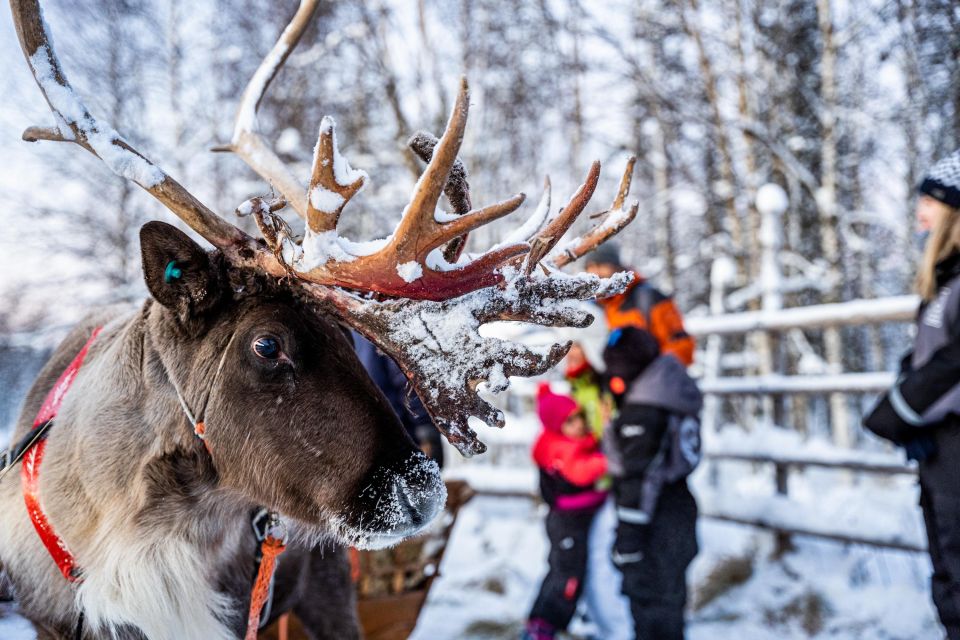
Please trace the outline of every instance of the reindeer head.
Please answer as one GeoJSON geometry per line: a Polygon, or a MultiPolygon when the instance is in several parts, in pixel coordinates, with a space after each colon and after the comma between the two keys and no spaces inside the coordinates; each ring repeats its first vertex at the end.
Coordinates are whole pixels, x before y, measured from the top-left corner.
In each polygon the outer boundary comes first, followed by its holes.
{"type": "Polygon", "coordinates": [[[11,0],[20,43],[58,124],[55,128],[29,128],[23,138],[74,142],[101,158],[114,172],[138,183],[217,249],[210,255],[173,227],[150,222],[142,232],[145,277],[166,326],[166,352],[178,357],[165,365],[182,384],[181,394],[205,407],[210,451],[223,483],[260,502],[310,523],[331,524],[349,543],[375,545],[394,541],[426,524],[444,500],[437,470],[418,457],[383,398],[362,371],[339,324],[353,326],[399,364],[442,433],[466,456],[485,450],[467,421],[472,416],[492,426],[503,426],[505,416],[477,394],[481,382],[494,392],[506,388],[509,376],[542,374],[564,356],[570,344],[536,348],[479,335],[479,325],[503,319],[553,326],[586,326],[593,320],[576,301],[621,292],[631,280],[626,273],[604,281],[594,276],[564,276],[555,269],[586,253],[632,221],[638,207],[624,208],[632,162],[628,166],[616,202],[587,234],[561,246],[557,244],[584,209],[597,185],[600,163],[594,163],[585,182],[558,213],[549,209],[549,185],[535,214],[504,242],[477,256],[462,254],[467,233],[520,207],[523,195],[472,211],[463,167],[456,158],[466,125],[470,94],[464,81],[441,139],[424,134],[410,142],[427,164],[393,233],[379,242],[357,245],[336,234],[343,206],[362,188],[367,175],[350,167],[339,153],[332,119],[323,119],[309,184],[305,190],[253,128],[258,104],[316,9],[317,0],[305,0],[243,94],[232,142],[219,150],[234,151],[283,195],[270,201],[256,197],[238,207],[238,214],[252,215],[263,237],[255,239],[217,215],[90,113],[70,87],[56,57],[36,0],[11,0]],[[306,221],[305,237],[298,239],[277,213],[289,203],[306,221]],[[445,191],[456,215],[437,212],[439,196],[445,191]]]}
{"type": "Polygon", "coordinates": [[[417,450],[384,397],[373,384],[354,353],[351,335],[335,317],[317,309],[310,296],[250,269],[234,267],[217,252],[209,253],[179,230],[163,222],[149,222],[140,230],[144,278],[156,303],[149,312],[150,339],[175,390],[181,397],[191,421],[203,421],[203,437],[219,486],[289,516],[315,530],[333,531],[343,542],[362,547],[390,544],[420,529],[443,506],[445,494],[436,465],[417,450]]]}

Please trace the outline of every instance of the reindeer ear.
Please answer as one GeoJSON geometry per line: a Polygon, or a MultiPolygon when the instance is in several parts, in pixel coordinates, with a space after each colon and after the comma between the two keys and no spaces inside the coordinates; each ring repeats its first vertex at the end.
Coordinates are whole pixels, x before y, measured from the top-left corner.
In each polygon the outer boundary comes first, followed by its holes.
{"type": "Polygon", "coordinates": [[[212,266],[207,252],[176,227],[159,221],[152,221],[145,224],[140,231],[142,262],[146,284],[152,296],[161,304],[175,312],[181,320],[201,314],[214,306],[219,297],[219,279],[212,266]]]}

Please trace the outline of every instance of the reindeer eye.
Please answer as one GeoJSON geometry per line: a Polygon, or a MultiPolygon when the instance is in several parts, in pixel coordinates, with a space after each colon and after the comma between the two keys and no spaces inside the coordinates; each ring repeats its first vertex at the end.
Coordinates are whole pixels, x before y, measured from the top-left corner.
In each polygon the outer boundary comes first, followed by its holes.
{"type": "Polygon", "coordinates": [[[274,360],[280,357],[281,353],[281,349],[279,343],[275,338],[265,336],[257,338],[253,343],[252,350],[260,357],[269,360],[274,360]]]}

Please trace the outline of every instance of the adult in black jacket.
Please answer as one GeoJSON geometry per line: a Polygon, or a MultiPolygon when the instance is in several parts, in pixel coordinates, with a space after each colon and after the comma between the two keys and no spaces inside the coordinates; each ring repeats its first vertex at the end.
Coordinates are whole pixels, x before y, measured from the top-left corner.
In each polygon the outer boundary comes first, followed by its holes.
{"type": "Polygon", "coordinates": [[[618,525],[613,561],[623,574],[622,592],[629,598],[636,636],[640,640],[681,640],[684,636],[684,611],[686,600],[686,569],[697,553],[696,526],[697,506],[685,480],[700,459],[699,416],[703,398],[683,365],[673,354],[660,352],[659,346],[649,332],[632,326],[612,331],[604,356],[607,384],[616,399],[618,414],[604,436],[604,446],[613,483],[618,525]]]}
{"type": "Polygon", "coordinates": [[[930,232],[916,283],[922,299],[913,350],[904,357],[898,382],[880,401],[863,423],[871,431],[904,447],[908,458],[919,461],[921,500],[933,568],[932,595],[949,640],[960,640],[960,155],[960,150],[935,165],[920,187],[921,192],[917,207],[918,227],[930,232]]]}

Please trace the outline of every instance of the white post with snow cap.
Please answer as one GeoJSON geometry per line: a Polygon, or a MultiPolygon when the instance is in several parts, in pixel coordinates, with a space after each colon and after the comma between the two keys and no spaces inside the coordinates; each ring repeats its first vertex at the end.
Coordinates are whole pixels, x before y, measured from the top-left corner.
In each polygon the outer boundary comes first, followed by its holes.
{"type": "Polygon", "coordinates": [[[782,267],[779,256],[783,246],[783,217],[789,205],[786,192],[778,184],[766,183],[758,189],[756,199],[757,209],[761,215],[760,237],[761,245],[761,267],[762,309],[769,312],[781,309],[783,305],[781,289],[782,277],[782,267]]]}
{"type": "MultiPolygon", "coordinates": [[[[762,311],[768,313],[779,311],[783,305],[782,288],[783,276],[780,255],[783,245],[783,217],[787,210],[789,204],[786,192],[776,183],[767,183],[758,188],[756,196],[756,206],[761,218],[760,230],[761,260],[760,268],[761,302],[762,311]]],[[[760,362],[760,372],[762,376],[772,375],[774,367],[774,339],[769,333],[765,332],[758,335],[758,347],[760,362]]],[[[774,423],[774,399],[766,394],[762,400],[764,420],[768,425],[774,423]]]]}

